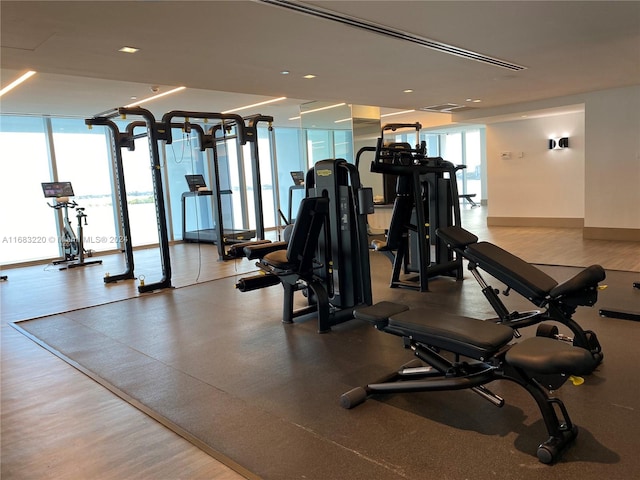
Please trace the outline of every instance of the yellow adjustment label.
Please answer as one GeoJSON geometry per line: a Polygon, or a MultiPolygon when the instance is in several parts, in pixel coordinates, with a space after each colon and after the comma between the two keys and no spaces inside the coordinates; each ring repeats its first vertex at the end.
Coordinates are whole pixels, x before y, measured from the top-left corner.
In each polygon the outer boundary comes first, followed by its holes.
{"type": "Polygon", "coordinates": [[[324,177],[332,175],[332,171],[328,169],[323,169],[325,170],[317,170],[316,173],[319,177],[320,176],[324,177]]]}

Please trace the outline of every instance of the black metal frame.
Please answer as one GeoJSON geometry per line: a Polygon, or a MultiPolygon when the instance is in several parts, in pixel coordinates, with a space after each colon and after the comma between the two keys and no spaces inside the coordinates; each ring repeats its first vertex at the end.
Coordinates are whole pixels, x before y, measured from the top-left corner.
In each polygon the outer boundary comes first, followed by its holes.
{"type": "MultiPolygon", "coordinates": [[[[205,134],[200,127],[196,130],[199,136],[201,152],[211,148],[213,156],[211,168],[213,179],[211,192],[191,194],[195,196],[202,195],[211,195],[212,199],[215,218],[215,232],[208,241],[217,245],[219,260],[228,260],[236,257],[228,254],[225,248],[227,244],[245,242],[254,237],[258,240],[263,240],[265,236],[264,218],[257,129],[260,122],[268,122],[268,129],[272,128],[273,117],[260,114],[256,114],[244,117],[238,115],[208,112],[180,111],[176,110],[169,112],[163,116],[163,121],[167,123],[176,118],[184,118],[186,124],[193,128],[198,126],[189,123],[189,119],[219,120],[221,122],[211,127],[205,134]],[[229,236],[224,226],[221,195],[225,193],[221,188],[218,155],[217,148],[218,142],[236,138],[240,145],[251,144],[251,168],[254,196],[256,230],[241,231],[242,238],[237,238],[232,231],[229,236]],[[230,128],[236,128],[236,134],[219,136],[217,132],[224,132],[230,128]]],[[[183,233],[185,229],[184,218],[186,193],[181,197],[183,217],[183,233]]],[[[167,143],[171,142],[170,135],[167,143]]]]}
{"type": "MultiPolygon", "coordinates": [[[[380,249],[391,261],[393,266],[390,286],[415,289],[422,292],[428,291],[429,278],[442,275],[453,276],[458,279],[463,277],[462,259],[454,255],[447,245],[435,236],[435,230],[441,226],[461,224],[461,218],[456,178],[456,171],[465,166],[456,166],[440,157],[427,157],[424,142],[412,149],[407,145],[396,147],[383,145],[383,137],[385,130],[395,130],[401,128],[414,128],[418,131],[423,127],[418,123],[413,124],[389,124],[384,126],[375,148],[375,158],[371,165],[371,171],[385,175],[393,175],[404,179],[404,184],[407,190],[403,197],[396,197],[395,202],[406,202],[409,198],[410,207],[413,211],[413,219],[397,226],[399,231],[389,232],[399,237],[393,241],[395,247],[380,249]],[[400,279],[402,273],[406,274],[417,273],[417,282],[400,279]],[[433,256],[431,249],[432,244],[435,250],[433,256]]],[[[363,151],[372,151],[372,147],[364,147],[357,155],[358,159],[363,151]]],[[[401,214],[407,214],[406,208],[403,208],[401,214]]]]}
{"type": "MultiPolygon", "coordinates": [[[[332,326],[352,319],[354,307],[372,304],[372,296],[366,218],[372,204],[371,190],[361,186],[357,168],[343,159],[329,159],[318,162],[307,172],[305,184],[306,196],[304,203],[311,198],[326,198],[328,202],[328,211],[319,234],[314,233],[317,246],[313,252],[315,267],[312,272],[289,271],[289,264],[282,268],[282,250],[286,249],[284,242],[277,242],[275,248],[281,251],[275,258],[272,253],[274,245],[269,243],[244,248],[247,258],[263,258],[257,265],[267,271],[269,275],[241,278],[235,286],[242,291],[250,291],[275,284],[270,275],[278,275],[284,288],[283,322],[287,323],[314,315],[318,317],[318,333],[329,332],[332,326]],[[294,293],[301,290],[306,293],[308,306],[294,310],[293,299],[294,293]]],[[[294,225],[290,244],[296,235],[308,235],[297,221],[294,225]]],[[[303,225],[309,220],[299,211],[299,222],[303,225]]]]}
{"type": "MultiPolygon", "coordinates": [[[[460,255],[468,260],[468,269],[480,286],[484,295],[498,316],[496,322],[511,327],[516,337],[521,336],[517,329],[539,324],[546,321],[556,322],[564,325],[572,331],[573,338],[565,337],[559,334],[556,329],[549,329],[545,327],[540,327],[540,334],[544,331],[556,338],[572,342],[576,346],[583,348],[591,352],[595,359],[600,363],[604,356],[596,334],[590,330],[584,330],[572,317],[576,310],[578,305],[595,305],[597,298],[597,285],[583,285],[580,276],[589,277],[588,268],[581,272],[568,281],[574,281],[576,288],[557,298],[553,298],[549,295],[536,301],[531,298],[527,299],[544,310],[534,310],[523,312],[510,312],[498,294],[499,290],[493,288],[486,282],[479,269],[483,269],[496,277],[496,266],[492,266],[489,271],[487,262],[482,262],[466,250],[467,245],[474,243],[470,237],[465,245],[455,245],[450,241],[449,246],[460,255]]],[[[516,286],[508,281],[506,272],[497,279],[506,284],[507,288],[503,294],[508,295],[511,289],[518,291],[516,286]]],[[[444,238],[448,238],[446,232],[438,231],[437,235],[444,238]]],[[[596,265],[590,268],[601,268],[596,265]]],[[[475,236],[467,231],[470,236],[475,236]]],[[[519,291],[520,295],[526,296],[519,291]]]]}
{"type": "Polygon", "coordinates": [[[117,125],[112,121],[103,117],[96,117],[84,120],[87,126],[106,126],[110,131],[110,137],[111,152],[114,163],[114,176],[116,183],[116,189],[121,232],[122,233],[120,246],[125,254],[125,269],[122,273],[116,274],[110,274],[104,277],[104,283],[111,283],[123,280],[134,279],[134,259],[129,217],[126,188],[122,155],[122,148],[127,148],[131,150],[134,148],[134,139],[131,132],[121,133],[117,125]]]}
{"type": "Polygon", "coordinates": [[[138,107],[120,107],[85,120],[86,125],[102,125],[111,128],[113,141],[112,147],[116,165],[115,170],[118,188],[118,194],[121,210],[121,220],[125,238],[125,251],[127,259],[126,271],[120,275],[105,277],[105,282],[109,283],[121,279],[128,279],[133,278],[133,257],[130,239],[128,210],[126,206],[126,192],[122,167],[122,160],[119,149],[125,147],[131,150],[135,148],[133,140],[147,136],[149,149],[157,227],[158,231],[162,273],[162,277],[159,281],[151,283],[141,283],[138,287],[138,292],[143,293],[165,288],[171,288],[171,269],[167,223],[165,202],[162,184],[162,174],[158,143],[162,140],[170,142],[171,123],[157,122],[151,111],[138,107]],[[123,116],[132,115],[143,117],[143,121],[133,122],[127,126],[127,134],[120,133],[116,125],[109,120],[119,115],[123,116]],[[136,135],[133,130],[138,127],[146,127],[146,133],[136,135]]]}
{"type": "MultiPolygon", "coordinates": [[[[378,330],[401,337],[405,348],[411,349],[417,358],[391,373],[370,384],[350,390],[340,397],[341,406],[348,409],[358,406],[370,396],[384,394],[460,390],[469,389],[497,407],[504,406],[504,399],[487,389],[485,385],[497,380],[509,380],[521,386],[533,397],[540,411],[550,438],[538,446],[537,457],[543,463],[554,463],[576,437],[579,429],[572,423],[566,408],[561,400],[550,396],[545,389],[554,390],[560,387],[568,378],[570,374],[578,374],[588,367],[584,361],[586,353],[569,368],[577,371],[558,373],[551,367],[548,373],[530,373],[520,366],[516,360],[509,361],[510,356],[514,359],[526,357],[528,353],[518,353],[519,348],[532,339],[510,346],[508,340],[503,344],[484,351],[481,347],[472,346],[464,350],[451,347],[455,342],[446,338],[447,332],[439,331],[437,338],[428,339],[429,335],[419,330],[412,330],[410,326],[399,327],[390,324],[382,318],[368,319],[370,323],[374,324],[378,330]],[[462,350],[469,356],[472,349],[475,353],[472,358],[463,356],[462,350]],[[448,352],[453,359],[446,358],[441,352],[448,352]]],[[[561,346],[555,341],[548,338],[536,338],[548,347],[561,346]]],[[[547,354],[551,363],[555,354],[564,355],[553,348],[547,354]]],[[[467,319],[464,321],[479,322],[476,327],[483,325],[479,320],[467,319]]]]}

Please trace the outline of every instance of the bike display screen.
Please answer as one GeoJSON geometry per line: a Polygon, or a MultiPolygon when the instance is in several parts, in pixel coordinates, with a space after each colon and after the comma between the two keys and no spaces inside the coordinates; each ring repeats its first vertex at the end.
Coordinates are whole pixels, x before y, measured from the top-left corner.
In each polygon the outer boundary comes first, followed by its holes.
{"type": "Polygon", "coordinates": [[[74,196],[74,194],[71,182],[42,182],[43,191],[45,198],[51,198],[70,197],[74,196]]]}

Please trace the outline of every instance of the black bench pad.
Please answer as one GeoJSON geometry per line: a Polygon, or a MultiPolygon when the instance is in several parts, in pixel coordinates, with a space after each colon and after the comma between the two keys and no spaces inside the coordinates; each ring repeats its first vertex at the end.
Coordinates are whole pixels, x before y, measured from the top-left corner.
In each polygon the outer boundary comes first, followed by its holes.
{"type": "Polygon", "coordinates": [[[255,259],[260,259],[272,252],[281,250],[286,252],[288,244],[285,242],[281,242],[266,242],[258,244],[243,244],[243,247],[242,247],[245,257],[250,260],[255,259]]]}
{"type": "Polygon", "coordinates": [[[533,337],[511,347],[507,352],[505,358],[506,362],[512,366],[521,368],[527,372],[548,375],[555,374],[578,375],[591,374],[597,363],[592,354],[586,349],[573,346],[565,342],[556,340],[546,337],[533,337]]]}
{"type": "MultiPolygon", "coordinates": [[[[585,289],[586,288],[596,288],[599,282],[604,280],[606,277],[606,273],[602,266],[598,265],[591,265],[573,277],[552,289],[549,294],[550,298],[555,298],[569,296],[585,289]]],[[[594,297],[593,303],[588,303],[591,305],[596,302],[594,297]]]]}
{"type": "Polygon", "coordinates": [[[478,237],[472,233],[458,226],[450,226],[446,227],[438,228],[436,232],[437,236],[446,242],[449,247],[460,249],[474,243],[478,243],[478,237]]]}
{"type": "Polygon", "coordinates": [[[378,329],[382,329],[388,325],[389,317],[396,314],[410,309],[405,305],[386,301],[382,301],[370,306],[358,308],[354,310],[354,318],[367,321],[373,325],[378,329]]]}
{"type": "Polygon", "coordinates": [[[413,309],[392,315],[389,319],[388,327],[383,328],[385,332],[409,338],[427,345],[475,359],[486,360],[513,339],[513,331],[510,327],[467,317],[460,316],[423,309],[413,309]]]}
{"type": "Polygon", "coordinates": [[[491,243],[485,242],[481,242],[467,246],[464,256],[476,263],[485,271],[527,298],[539,307],[546,303],[546,298],[550,291],[558,285],[557,281],[542,271],[518,257],[491,243]]]}

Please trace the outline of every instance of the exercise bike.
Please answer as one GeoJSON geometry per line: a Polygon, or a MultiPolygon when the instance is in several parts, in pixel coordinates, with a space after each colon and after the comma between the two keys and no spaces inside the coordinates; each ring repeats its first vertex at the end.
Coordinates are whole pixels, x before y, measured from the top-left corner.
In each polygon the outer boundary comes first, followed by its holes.
{"type": "Polygon", "coordinates": [[[56,198],[53,204],[47,203],[48,206],[54,209],[63,211],[63,228],[60,243],[62,247],[64,256],[60,259],[53,262],[53,265],[59,265],[67,263],[66,267],[68,269],[90,265],[101,264],[102,260],[85,261],[85,256],[91,257],[92,253],[84,249],[83,240],[83,219],[85,227],[87,224],[87,215],[84,208],[79,206],[75,201],[68,198],[74,194],[70,182],[54,182],[52,183],[43,183],[43,188],[46,198],[56,198]],[[69,219],[69,209],[75,209],[77,221],[77,235],[73,229],[69,219]]]}

